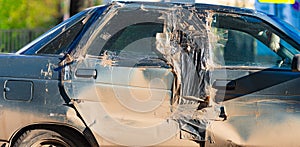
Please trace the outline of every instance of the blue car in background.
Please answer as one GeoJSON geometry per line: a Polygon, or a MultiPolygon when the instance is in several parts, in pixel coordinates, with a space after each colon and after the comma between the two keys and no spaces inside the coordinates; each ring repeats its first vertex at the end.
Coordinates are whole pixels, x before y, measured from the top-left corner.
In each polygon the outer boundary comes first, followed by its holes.
{"type": "Polygon", "coordinates": [[[288,26],[283,22],[273,17],[253,10],[233,7],[203,4],[152,3],[149,2],[114,2],[109,4],[86,9],[50,30],[14,54],[0,54],[0,84],[3,88],[0,98],[0,146],[6,147],[50,146],[77,147],[90,146],[286,146],[299,146],[300,118],[300,45],[300,31],[288,26]]]}

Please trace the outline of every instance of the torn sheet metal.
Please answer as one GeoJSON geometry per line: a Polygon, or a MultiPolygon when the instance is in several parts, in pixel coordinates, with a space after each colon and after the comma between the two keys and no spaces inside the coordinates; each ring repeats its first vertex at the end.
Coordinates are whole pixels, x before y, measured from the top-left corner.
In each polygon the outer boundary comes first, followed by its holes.
{"type": "MultiPolygon", "coordinates": [[[[268,144],[258,138],[261,130],[266,130],[266,135],[271,135],[267,132],[274,132],[271,127],[276,127],[278,131],[285,133],[285,123],[292,124],[294,129],[298,127],[292,121],[298,122],[298,118],[288,114],[300,105],[293,97],[296,102],[289,105],[279,105],[273,101],[267,101],[263,98],[257,99],[240,98],[228,101],[224,101],[226,94],[225,90],[230,81],[226,81],[227,77],[238,79],[251,74],[250,71],[245,71],[238,78],[235,74],[227,75],[229,70],[221,70],[217,73],[215,68],[219,67],[212,56],[216,56],[212,51],[223,46],[217,43],[220,36],[214,34],[212,26],[215,12],[205,10],[200,12],[194,8],[174,4],[166,6],[159,4],[142,4],[133,3],[127,4],[113,3],[109,10],[87,32],[73,54],[75,60],[74,64],[70,65],[69,82],[65,82],[65,88],[68,94],[74,101],[75,106],[93,132],[99,136],[98,141],[102,144],[109,145],[114,144],[130,146],[141,146],[162,144],[172,146],[177,144],[176,140],[194,142],[205,141],[210,145],[251,145],[255,146],[266,145],[274,145],[270,140],[274,139],[274,135],[265,139],[272,143],[268,144]],[[87,69],[96,70],[97,75],[84,78],[76,76],[76,70],[87,69]],[[279,122],[277,116],[270,112],[278,112],[279,116],[286,116],[279,122]],[[215,75],[221,80],[214,86],[215,75]],[[224,89],[215,88],[216,85],[224,89]]],[[[294,145],[294,137],[281,135],[294,145]]],[[[280,98],[274,100],[280,99],[285,104],[287,100],[280,98]]],[[[288,141],[276,142],[283,145],[288,141]]],[[[239,18],[235,13],[231,18],[239,18]]],[[[218,58],[219,62],[224,62],[223,58],[218,58]]]]}
{"type": "MultiPolygon", "coordinates": [[[[255,51],[262,48],[253,49],[253,39],[260,39],[253,37],[261,30],[270,30],[275,31],[261,24],[259,20],[250,17],[247,21],[248,16],[211,12],[209,16],[213,22],[209,36],[212,47],[211,49],[212,57],[211,58],[214,62],[214,68],[209,70],[212,72],[211,79],[212,83],[215,101],[222,103],[226,109],[226,112],[229,116],[226,121],[212,121],[207,130],[207,138],[210,143],[208,146],[298,146],[299,142],[292,134],[298,134],[293,131],[299,131],[299,113],[295,109],[299,108],[299,102],[296,94],[286,94],[293,92],[291,84],[299,80],[293,76],[297,73],[285,71],[277,70],[272,67],[265,67],[256,63],[263,63],[250,58],[241,62],[244,66],[225,66],[227,61],[225,50],[229,51],[237,57],[233,58],[238,61],[239,59],[252,56],[251,49],[255,51]],[[230,30],[248,35],[242,39],[237,35],[234,37],[230,36],[230,30]],[[239,43],[248,47],[233,47],[232,43],[236,45],[239,43]],[[255,65],[244,65],[250,63],[255,65]],[[228,42],[230,39],[235,42],[228,42]],[[239,52],[234,49],[241,49],[239,52]],[[243,44],[243,39],[247,39],[243,44]],[[286,74],[290,74],[287,76],[281,76],[286,74]],[[231,47],[226,48],[229,44],[231,47]],[[221,15],[224,19],[221,20],[221,15]]],[[[269,46],[270,51],[274,50],[272,45],[269,46]]]]}
{"type": "MultiPolygon", "coordinates": [[[[206,34],[205,24],[198,19],[196,15],[185,9],[178,7],[177,9],[163,16],[167,20],[167,30],[170,30],[165,34],[170,36],[170,47],[167,48],[163,47],[157,47],[161,50],[171,49],[172,54],[165,54],[166,58],[174,65],[174,70],[178,78],[178,86],[180,86],[180,92],[173,96],[178,99],[177,101],[178,105],[174,114],[172,118],[179,122],[181,133],[181,138],[194,140],[198,141],[205,140],[205,129],[209,121],[205,118],[200,119],[194,117],[197,112],[202,107],[199,105],[207,100],[208,96],[209,76],[205,66],[207,61],[204,55],[207,43],[205,38],[206,34]],[[195,98],[193,100],[189,97],[195,98]]],[[[162,44],[166,44],[169,42],[159,43],[162,44]]]]}
{"type": "Polygon", "coordinates": [[[179,133],[180,138],[197,141],[202,141],[206,140],[206,129],[210,122],[219,118],[220,111],[219,107],[212,106],[209,99],[210,79],[210,74],[207,69],[209,64],[208,55],[209,44],[207,37],[206,22],[203,22],[199,16],[192,12],[196,10],[188,10],[180,6],[175,5],[169,8],[152,5],[136,4],[124,4],[114,3],[104,18],[99,18],[99,23],[96,23],[85,37],[73,57],[78,59],[76,65],[71,67],[71,71],[75,72],[80,69],[91,69],[96,68],[97,72],[97,78],[85,79],[86,83],[82,84],[83,79],[70,75],[72,83],[65,83],[65,87],[68,94],[74,99],[80,99],[80,103],[76,104],[79,111],[92,129],[105,139],[117,144],[126,145],[153,145],[164,142],[179,133]],[[142,39],[136,40],[129,45],[123,47],[122,52],[114,51],[113,44],[107,46],[106,43],[120,32],[125,33],[127,28],[134,27],[136,31],[140,28],[136,25],[146,23],[156,25],[161,23],[163,27],[160,32],[144,37],[145,41],[142,39]],[[154,40],[155,45],[150,48],[148,53],[145,44],[154,40]],[[144,48],[144,54],[138,55],[136,48],[140,49],[144,48]],[[91,115],[91,112],[97,112],[98,115],[91,115]],[[145,53],[150,56],[142,58],[145,53]],[[122,132],[122,136],[119,136],[118,132],[122,132]],[[84,56],[86,51],[89,56],[84,56]],[[136,16],[132,18],[127,15],[136,16]],[[153,60],[155,58],[162,60],[153,60]]]}
{"type": "Polygon", "coordinates": [[[100,136],[99,142],[133,146],[155,145],[166,142],[174,137],[178,139],[191,140],[196,142],[209,140],[213,143],[212,135],[207,132],[211,127],[212,122],[222,122],[227,119],[225,108],[214,101],[215,90],[211,88],[211,64],[209,51],[212,47],[208,36],[213,37],[210,33],[211,17],[208,17],[209,12],[196,13],[197,10],[192,7],[187,9],[179,5],[172,5],[168,7],[164,7],[157,4],[127,4],[113,3],[109,10],[94,23],[84,36],[78,47],[72,55],[76,61],[69,67],[70,71],[65,76],[70,77],[69,81],[64,82],[67,93],[74,101],[75,106],[93,132],[100,136]],[[75,72],[82,69],[96,69],[96,75],[89,78],[77,77],[75,72]],[[122,33],[126,33],[131,31],[142,31],[144,36],[140,38],[126,38],[129,34],[122,38],[122,33]],[[147,28],[147,24],[153,26],[143,30],[141,26],[147,28]],[[143,53],[139,54],[140,49],[143,53]]]}

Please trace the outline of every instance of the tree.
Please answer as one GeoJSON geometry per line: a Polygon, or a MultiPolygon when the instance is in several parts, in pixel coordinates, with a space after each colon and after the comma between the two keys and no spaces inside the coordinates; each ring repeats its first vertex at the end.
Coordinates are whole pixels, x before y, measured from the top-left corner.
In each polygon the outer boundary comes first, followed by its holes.
{"type": "Polygon", "coordinates": [[[30,28],[28,29],[37,28],[49,28],[57,24],[58,19],[60,16],[59,8],[60,2],[59,0],[13,0],[15,1],[7,0],[0,0],[0,29],[13,29],[30,28]]]}
{"type": "Polygon", "coordinates": [[[17,50],[47,30],[61,22],[64,19],[69,17],[70,9],[68,8],[72,7],[71,14],[73,15],[87,7],[97,4],[100,4],[101,0],[0,0],[0,52],[13,52],[17,50]]]}
{"type": "Polygon", "coordinates": [[[70,5],[70,16],[72,16],[86,8],[97,5],[101,4],[103,2],[100,0],[71,0],[70,5]]]}

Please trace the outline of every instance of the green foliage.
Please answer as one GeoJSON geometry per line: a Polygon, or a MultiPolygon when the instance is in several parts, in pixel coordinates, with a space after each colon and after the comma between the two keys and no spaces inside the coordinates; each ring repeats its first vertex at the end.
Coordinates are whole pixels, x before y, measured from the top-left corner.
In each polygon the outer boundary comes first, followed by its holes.
{"type": "Polygon", "coordinates": [[[58,19],[59,15],[59,0],[0,0],[0,29],[15,29],[28,28],[30,29],[35,28],[49,28],[57,24],[58,19]]]}
{"type": "MultiPolygon", "coordinates": [[[[0,52],[14,52],[16,51],[47,30],[54,26],[60,22],[63,15],[63,13],[67,13],[69,7],[70,6],[66,5],[67,0],[0,0],[0,52]]],[[[82,0],[84,3],[83,8],[95,5],[101,4],[101,0],[82,0]]]]}
{"type": "Polygon", "coordinates": [[[102,0],[94,0],[94,4],[95,6],[100,5],[102,4],[102,0]]]}

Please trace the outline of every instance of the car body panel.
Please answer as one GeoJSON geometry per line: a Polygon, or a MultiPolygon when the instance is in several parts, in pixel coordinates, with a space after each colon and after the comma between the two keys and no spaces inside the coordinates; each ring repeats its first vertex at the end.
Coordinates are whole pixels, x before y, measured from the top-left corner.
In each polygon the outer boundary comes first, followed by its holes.
{"type": "Polygon", "coordinates": [[[0,140],[8,142],[13,135],[24,127],[35,124],[60,124],[69,126],[81,132],[89,128],[99,145],[150,146],[203,146],[227,146],[231,145],[246,146],[298,146],[297,134],[300,130],[299,93],[298,86],[300,73],[291,71],[290,62],[294,55],[299,53],[299,34],[295,33],[266,15],[252,10],[239,8],[201,4],[186,4],[127,2],[114,2],[105,6],[94,7],[84,11],[41,37],[15,54],[0,56],[0,68],[5,70],[0,70],[0,82],[4,88],[0,106],[0,130],[6,130],[0,133],[0,140]],[[255,61],[228,62],[225,51],[226,46],[230,46],[231,55],[237,59],[251,54],[260,55],[255,61]],[[234,46],[246,40],[247,47],[243,46],[240,53],[234,46]],[[7,115],[15,115],[20,118],[12,124],[8,124],[13,120],[7,115]],[[260,49],[270,49],[273,53],[260,52],[260,49]],[[248,52],[249,47],[257,47],[255,52],[248,52]],[[250,41],[239,36],[253,36],[250,41]],[[232,32],[243,32],[236,36],[230,36],[232,32]],[[229,45],[228,40],[234,41],[229,45]]]}
{"type": "Polygon", "coordinates": [[[66,102],[62,96],[59,86],[59,77],[58,62],[60,62],[58,56],[54,57],[30,56],[23,56],[11,54],[12,55],[1,55],[1,69],[7,69],[5,70],[1,70],[0,82],[4,89],[1,98],[1,108],[0,123],[1,121],[0,129],[1,131],[0,136],[1,140],[8,139],[14,135],[16,131],[25,127],[36,124],[48,124],[55,123],[60,124],[64,122],[72,124],[83,130],[84,130],[84,125],[80,119],[76,115],[76,111],[70,107],[66,105],[66,102]]]}

